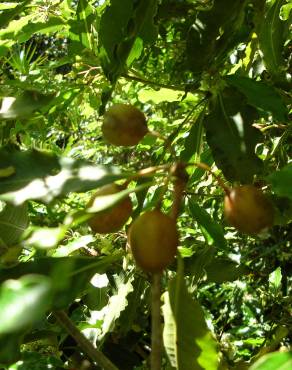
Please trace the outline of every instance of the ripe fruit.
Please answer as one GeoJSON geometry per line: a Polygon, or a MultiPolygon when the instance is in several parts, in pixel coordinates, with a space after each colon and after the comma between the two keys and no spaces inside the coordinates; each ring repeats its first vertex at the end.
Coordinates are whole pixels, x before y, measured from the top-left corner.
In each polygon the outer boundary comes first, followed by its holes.
{"type": "Polygon", "coordinates": [[[227,221],[236,228],[242,232],[252,235],[257,234],[273,225],[274,214],[273,207],[268,198],[264,195],[260,189],[258,189],[252,185],[242,185],[234,188],[230,190],[230,193],[225,196],[224,205],[224,211],[227,221]]]}
{"type": "Polygon", "coordinates": [[[133,223],[130,228],[128,238],[132,253],[137,265],[147,272],[158,272],[163,270],[166,266],[172,262],[177,252],[178,240],[178,233],[175,220],[157,210],[152,211],[148,211],[138,217],[133,223]]]}
{"type": "Polygon", "coordinates": [[[110,143],[114,145],[121,146],[130,146],[137,145],[140,140],[147,134],[148,130],[146,123],[146,119],[143,113],[132,105],[122,104],[116,104],[111,107],[107,111],[104,116],[104,121],[102,126],[102,130],[104,138],[110,143]]]}
{"type": "MultiPolygon", "coordinates": [[[[99,233],[103,234],[115,232],[121,229],[126,222],[130,216],[132,212],[132,204],[129,196],[128,196],[110,208],[96,213],[88,222],[90,227],[94,233],[99,233]]],[[[87,207],[91,207],[93,205],[95,198],[99,196],[103,196],[117,193],[125,188],[115,184],[109,184],[104,186],[97,190],[88,203],[87,207]]]]}

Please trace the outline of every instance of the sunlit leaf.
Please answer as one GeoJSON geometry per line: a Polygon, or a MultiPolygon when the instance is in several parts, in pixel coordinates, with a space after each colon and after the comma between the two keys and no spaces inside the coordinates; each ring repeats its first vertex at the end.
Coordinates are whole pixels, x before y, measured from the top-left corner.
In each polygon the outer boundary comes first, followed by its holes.
{"type": "Polygon", "coordinates": [[[179,370],[202,370],[207,368],[210,370],[216,370],[218,366],[218,359],[217,346],[215,341],[205,322],[203,310],[197,300],[196,301],[187,290],[183,276],[179,275],[170,281],[168,292],[163,295],[164,300],[163,311],[165,325],[163,335],[165,349],[171,364],[175,368],[179,370]]]}
{"type": "Polygon", "coordinates": [[[0,178],[0,199],[19,205],[30,199],[37,199],[47,203],[60,196],[65,195],[73,191],[86,191],[105,184],[110,183],[120,178],[124,177],[117,168],[109,166],[95,166],[88,162],[81,160],[76,160],[69,158],[58,157],[48,152],[42,152],[34,150],[22,152],[20,151],[14,151],[2,148],[0,151],[0,165],[11,166],[15,167],[15,172],[12,176],[5,178],[0,178]]]}
{"type": "Polygon", "coordinates": [[[262,357],[254,364],[248,369],[251,370],[290,370],[292,367],[292,352],[277,352],[273,353],[267,354],[262,357]]]}
{"type": "Polygon", "coordinates": [[[51,280],[47,277],[40,275],[27,275],[17,280],[8,280],[2,284],[0,292],[0,314],[2,319],[0,325],[0,334],[18,331],[41,319],[50,305],[51,297],[51,280]]]}

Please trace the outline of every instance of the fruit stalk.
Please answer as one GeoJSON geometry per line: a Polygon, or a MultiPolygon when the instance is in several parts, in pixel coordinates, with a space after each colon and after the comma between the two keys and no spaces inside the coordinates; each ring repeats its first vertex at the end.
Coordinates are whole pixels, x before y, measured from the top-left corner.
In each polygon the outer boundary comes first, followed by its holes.
{"type": "Polygon", "coordinates": [[[161,314],[160,310],[161,304],[161,276],[162,276],[161,272],[152,274],[151,293],[151,370],[161,370],[162,344],[162,337],[161,318],[161,314]]]}

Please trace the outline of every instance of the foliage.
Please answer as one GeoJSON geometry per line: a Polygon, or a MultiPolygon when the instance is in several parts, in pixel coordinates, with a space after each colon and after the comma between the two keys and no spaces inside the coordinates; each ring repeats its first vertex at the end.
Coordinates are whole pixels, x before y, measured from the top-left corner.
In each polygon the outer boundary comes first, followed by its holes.
{"type": "Polygon", "coordinates": [[[231,369],[274,370],[291,368],[291,259],[292,221],[291,112],[291,6],[287,0],[146,0],[51,0],[24,0],[0,3],[0,281],[0,367],[4,369],[99,369],[143,369],[148,369],[151,332],[151,276],[137,268],[127,246],[127,231],[131,223],[142,212],[161,206],[164,213],[173,213],[180,187],[183,196],[177,221],[180,237],[178,257],[164,272],[162,280],[163,352],[162,369],[231,369]],[[243,234],[228,225],[223,215],[224,187],[251,184],[263,189],[272,202],[275,210],[275,224],[267,233],[252,237],[243,234]],[[149,132],[135,147],[118,147],[105,142],[102,133],[103,113],[114,103],[131,104],[146,115],[149,132]],[[93,234],[86,221],[96,212],[106,210],[130,195],[134,211],[124,229],[108,235],[93,234]],[[86,206],[95,189],[115,181],[127,185],[127,189],[112,195],[99,197],[88,210],[86,206]],[[186,169],[187,175],[177,170],[178,163],[186,169]],[[67,314],[68,322],[62,322],[60,312],[67,314]]]}

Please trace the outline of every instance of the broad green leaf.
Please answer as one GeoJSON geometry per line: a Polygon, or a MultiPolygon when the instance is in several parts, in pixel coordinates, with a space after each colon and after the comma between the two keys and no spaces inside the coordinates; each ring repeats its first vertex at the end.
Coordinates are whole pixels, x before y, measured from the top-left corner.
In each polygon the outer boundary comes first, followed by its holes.
{"type": "Polygon", "coordinates": [[[205,246],[202,248],[198,248],[194,254],[190,257],[184,259],[185,274],[192,276],[192,281],[194,284],[198,282],[205,274],[207,266],[213,261],[216,249],[212,246],[205,246]]]}
{"type": "Polygon", "coordinates": [[[282,274],[281,267],[278,267],[277,269],[272,272],[269,276],[269,287],[274,294],[278,293],[281,288],[282,276],[282,274]]]}
{"type": "Polygon", "coordinates": [[[95,166],[88,162],[64,157],[58,157],[50,153],[33,150],[22,152],[2,148],[0,151],[0,167],[14,166],[16,172],[11,176],[7,178],[0,178],[0,199],[19,205],[30,199],[37,199],[47,203],[60,196],[76,191],[86,191],[103,185],[124,177],[117,169],[109,166],[95,166]]]}
{"type": "Polygon", "coordinates": [[[134,60],[140,56],[144,44],[153,43],[157,36],[157,27],[154,26],[153,19],[157,10],[157,0],[152,0],[135,2],[134,0],[125,0],[122,2],[118,0],[112,0],[109,6],[105,10],[101,17],[99,33],[100,51],[100,56],[105,74],[111,81],[115,81],[130,65],[134,60]]]}
{"type": "Polygon", "coordinates": [[[262,357],[248,369],[251,370],[290,370],[292,367],[292,352],[273,352],[275,353],[270,353],[265,355],[262,357]]]}
{"type": "Polygon", "coordinates": [[[23,335],[23,333],[19,332],[15,333],[4,334],[0,335],[0,364],[7,364],[9,365],[19,360],[20,356],[21,356],[20,347],[22,341],[23,335]]]}
{"type": "Polygon", "coordinates": [[[266,114],[271,112],[275,118],[280,121],[284,121],[287,119],[287,115],[288,111],[281,97],[274,88],[261,81],[256,81],[246,77],[234,75],[225,76],[225,80],[231,85],[237,88],[241,93],[245,95],[249,104],[259,109],[266,114]]]}
{"type": "Polygon", "coordinates": [[[25,91],[20,95],[16,97],[3,97],[2,104],[0,112],[0,120],[3,119],[7,120],[10,119],[22,118],[27,118],[31,116],[35,111],[40,109],[44,107],[49,104],[54,97],[54,94],[46,95],[40,93],[36,91],[25,91]]]}
{"type": "Polygon", "coordinates": [[[19,242],[21,236],[28,226],[29,221],[28,216],[27,204],[25,203],[22,205],[17,207],[9,204],[7,204],[0,214],[0,247],[7,247],[15,245],[19,242]]]}
{"type": "Polygon", "coordinates": [[[13,267],[7,268],[2,268],[0,271],[0,282],[4,282],[8,279],[18,279],[25,275],[32,274],[43,275],[51,278],[52,299],[50,309],[62,309],[72,302],[76,297],[86,291],[89,282],[92,276],[96,273],[102,274],[116,262],[120,261],[121,257],[121,253],[115,253],[109,256],[95,258],[89,257],[66,257],[54,258],[50,257],[40,258],[35,261],[27,262],[23,262],[13,267]]]}
{"type": "Polygon", "coordinates": [[[262,138],[261,131],[252,126],[254,121],[257,116],[256,110],[245,102],[244,96],[234,88],[225,88],[217,97],[213,105],[210,109],[210,113],[205,116],[204,123],[206,131],[206,139],[211,149],[216,164],[222,171],[225,177],[230,181],[240,181],[246,183],[252,181],[253,175],[260,172],[262,168],[262,161],[255,155],[255,148],[262,138]]]}
{"type": "Polygon", "coordinates": [[[27,5],[32,1],[30,0],[26,0],[22,1],[18,4],[11,4],[13,3],[8,4],[9,3],[4,4],[0,4],[0,12],[1,10],[0,19],[0,28],[4,27],[19,14],[21,13],[26,6],[27,5]],[[6,8],[5,6],[7,4],[6,8]]]}
{"type": "Polygon", "coordinates": [[[285,40],[284,35],[285,26],[285,22],[280,19],[280,12],[281,8],[286,2],[286,0],[277,0],[271,5],[273,6],[267,5],[267,9],[264,15],[261,26],[260,31],[258,35],[260,49],[262,50],[266,67],[269,73],[274,77],[276,81],[281,81],[283,78],[285,66],[285,62],[283,56],[283,48],[285,40]]]}
{"type": "Polygon", "coordinates": [[[214,257],[210,262],[210,263],[206,265],[205,269],[207,274],[207,281],[209,282],[222,283],[228,281],[233,281],[238,279],[244,275],[245,275],[250,271],[244,266],[240,265],[228,258],[214,257]]]}
{"type": "Polygon", "coordinates": [[[241,26],[243,17],[242,17],[245,4],[243,1],[237,0],[224,0],[219,2],[215,0],[213,7],[208,11],[203,11],[199,12],[188,34],[187,41],[187,55],[189,67],[194,74],[199,74],[208,69],[216,60],[216,58],[225,53],[229,48],[230,39],[241,26]]]}
{"type": "Polygon", "coordinates": [[[198,301],[194,299],[188,291],[182,274],[179,274],[170,281],[168,291],[163,295],[164,303],[162,309],[165,323],[163,333],[164,344],[167,355],[172,366],[178,370],[216,370],[218,367],[218,360],[217,345],[211,333],[208,329],[205,320],[203,311],[198,301]]]}
{"type": "Polygon", "coordinates": [[[95,12],[94,7],[90,5],[88,1],[84,0],[79,0],[76,12],[76,20],[72,20],[68,22],[70,26],[70,31],[69,38],[74,41],[78,41],[86,48],[92,51],[93,47],[92,28],[92,23],[96,20],[96,16],[95,12]]]}
{"type": "Polygon", "coordinates": [[[271,183],[273,190],[277,195],[285,197],[292,199],[292,164],[288,164],[288,165],[284,167],[279,171],[277,171],[267,176],[267,180],[271,183]]]}
{"type": "Polygon", "coordinates": [[[8,280],[2,284],[0,291],[0,313],[1,317],[0,330],[0,334],[5,334],[19,331],[42,318],[50,305],[52,296],[52,286],[51,281],[48,277],[40,275],[26,275],[17,280],[8,280]]]}
{"type": "Polygon", "coordinates": [[[172,89],[163,88],[156,90],[149,88],[145,89],[143,89],[139,90],[138,95],[139,101],[143,102],[141,103],[146,103],[150,101],[157,104],[167,101],[168,102],[177,101],[181,99],[182,95],[183,95],[181,91],[171,90],[172,89]]]}
{"type": "Polygon", "coordinates": [[[189,201],[189,209],[192,216],[198,223],[200,227],[204,228],[209,237],[207,241],[210,245],[214,245],[218,248],[224,250],[227,246],[224,234],[223,228],[213,220],[207,211],[201,207],[191,198],[189,201]]]}
{"type": "Polygon", "coordinates": [[[190,160],[193,155],[195,155],[195,161],[197,161],[201,154],[202,147],[203,131],[204,133],[203,123],[203,119],[206,111],[202,111],[197,118],[189,131],[189,134],[185,140],[184,145],[184,150],[182,151],[180,156],[181,160],[186,162],[190,160]]]}
{"type": "Polygon", "coordinates": [[[67,228],[63,226],[53,228],[45,227],[33,227],[28,230],[29,236],[25,238],[24,244],[28,247],[33,247],[41,249],[51,249],[57,246],[60,241],[63,240],[67,231],[67,228]]]}
{"type": "Polygon", "coordinates": [[[130,292],[127,297],[128,304],[123,312],[122,310],[119,320],[119,329],[121,334],[124,335],[128,333],[132,328],[136,318],[139,314],[141,306],[141,298],[146,288],[146,279],[140,276],[136,276],[134,281],[132,283],[133,287],[133,291],[130,292]]]}
{"type": "Polygon", "coordinates": [[[110,332],[114,329],[116,320],[120,317],[122,311],[124,311],[128,304],[128,300],[127,297],[129,293],[133,291],[133,287],[132,283],[133,277],[131,278],[122,279],[117,281],[117,293],[110,297],[109,302],[107,306],[104,310],[105,314],[104,320],[102,326],[102,332],[99,336],[99,340],[101,340],[110,332]]]}

